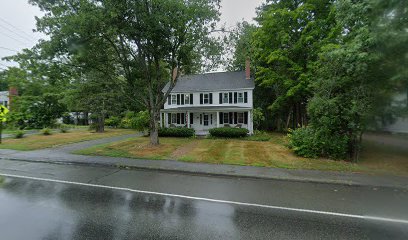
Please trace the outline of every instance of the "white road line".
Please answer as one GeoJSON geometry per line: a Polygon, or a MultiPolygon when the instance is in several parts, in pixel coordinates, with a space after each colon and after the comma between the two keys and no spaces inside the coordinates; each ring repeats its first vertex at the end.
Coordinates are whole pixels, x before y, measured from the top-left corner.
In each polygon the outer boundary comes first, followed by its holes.
{"type": "Polygon", "coordinates": [[[134,189],[93,184],[51,179],[42,178],[0,173],[1,176],[34,180],[76,185],[82,186],[102,188],[116,190],[121,190],[130,192],[147,194],[164,196],[181,198],[194,200],[198,200],[210,202],[230,204],[235,205],[255,207],[271,209],[277,210],[281,210],[306,213],[317,214],[332,216],[351,218],[366,220],[370,220],[403,224],[408,224],[408,220],[379,217],[371,216],[358,215],[324,211],[305,209],[285,207],[268,205],[249,203],[233,201],[213,199],[209,198],[197,197],[182,195],[156,192],[140,190],[134,189]]]}

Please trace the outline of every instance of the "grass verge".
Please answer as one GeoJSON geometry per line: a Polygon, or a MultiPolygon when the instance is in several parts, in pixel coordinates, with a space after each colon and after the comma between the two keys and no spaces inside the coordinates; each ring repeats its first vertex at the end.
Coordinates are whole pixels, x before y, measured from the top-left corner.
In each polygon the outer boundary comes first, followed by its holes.
{"type": "Polygon", "coordinates": [[[18,139],[4,139],[0,145],[0,149],[8,149],[28,151],[29,150],[34,150],[53,147],[73,143],[84,141],[117,136],[127,134],[136,133],[132,130],[116,129],[109,129],[102,133],[98,133],[92,132],[85,130],[78,130],[70,132],[64,133],[55,133],[47,136],[38,134],[36,135],[31,135],[18,139]]]}

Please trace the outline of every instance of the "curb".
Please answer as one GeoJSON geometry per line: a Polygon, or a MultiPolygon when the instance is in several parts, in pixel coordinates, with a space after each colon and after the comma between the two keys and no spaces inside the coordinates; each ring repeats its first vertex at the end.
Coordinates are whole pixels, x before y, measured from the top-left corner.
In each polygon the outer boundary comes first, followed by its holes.
{"type": "Polygon", "coordinates": [[[276,176],[265,176],[253,175],[247,174],[247,175],[232,173],[216,173],[212,172],[200,171],[177,169],[165,168],[161,167],[137,166],[121,165],[120,163],[116,164],[102,163],[91,162],[73,161],[54,161],[38,160],[28,159],[12,158],[0,157],[0,160],[8,160],[25,162],[36,163],[58,164],[61,165],[71,165],[86,166],[103,167],[116,168],[130,170],[145,170],[162,172],[171,173],[176,173],[200,176],[209,176],[247,179],[266,180],[288,181],[293,182],[301,182],[321,184],[333,184],[346,186],[367,187],[377,187],[386,188],[401,189],[408,190],[408,184],[404,186],[400,186],[391,184],[364,183],[352,181],[330,180],[324,180],[308,178],[288,178],[276,176]]]}

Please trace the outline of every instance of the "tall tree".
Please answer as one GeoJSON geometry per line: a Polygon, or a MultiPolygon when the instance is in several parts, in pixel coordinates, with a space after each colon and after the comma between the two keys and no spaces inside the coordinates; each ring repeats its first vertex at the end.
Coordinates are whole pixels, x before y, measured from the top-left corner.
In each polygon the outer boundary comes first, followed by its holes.
{"type": "Polygon", "coordinates": [[[256,79],[259,87],[266,88],[270,95],[274,95],[273,102],[269,103],[269,110],[273,112],[273,117],[280,120],[277,123],[277,129],[302,126],[307,124],[306,108],[307,102],[312,94],[309,83],[313,82],[313,64],[318,58],[318,52],[323,45],[331,41],[332,36],[335,36],[333,27],[334,25],[334,12],[332,0],[270,0],[260,8],[257,19],[259,26],[254,35],[254,42],[257,70],[256,79]]]}
{"type": "MultiPolygon", "coordinates": [[[[91,56],[87,47],[90,44],[94,46],[93,50],[99,46],[99,51],[110,51],[114,52],[107,59],[111,65],[115,67],[117,74],[124,77],[128,83],[128,96],[146,107],[150,114],[150,141],[153,146],[159,144],[158,134],[160,110],[165,100],[177,81],[180,73],[188,73],[196,68],[201,62],[205,51],[213,40],[209,35],[219,16],[219,0],[137,0],[133,1],[125,0],[61,0],[57,1],[45,0],[31,0],[30,2],[40,7],[46,14],[37,21],[38,29],[48,35],[54,47],[54,55],[60,57],[67,56],[69,60],[78,56],[91,56]],[[160,92],[167,82],[170,86],[168,90],[164,95],[160,92]]],[[[83,63],[92,67],[89,57],[83,63]]],[[[103,71],[103,65],[98,63],[99,69],[103,71]]]]}

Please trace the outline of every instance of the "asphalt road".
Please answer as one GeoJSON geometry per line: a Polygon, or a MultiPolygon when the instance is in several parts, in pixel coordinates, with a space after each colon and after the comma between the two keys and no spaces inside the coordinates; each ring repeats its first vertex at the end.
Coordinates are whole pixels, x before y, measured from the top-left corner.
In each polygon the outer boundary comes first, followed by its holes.
{"type": "Polygon", "coordinates": [[[0,210],[0,239],[8,240],[21,239],[207,239],[408,239],[408,191],[401,189],[360,187],[329,184],[321,184],[253,179],[244,179],[189,175],[150,171],[121,170],[110,168],[20,162],[1,160],[0,165],[0,210]]]}

